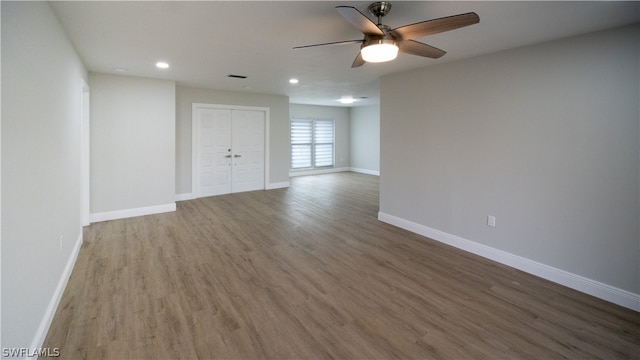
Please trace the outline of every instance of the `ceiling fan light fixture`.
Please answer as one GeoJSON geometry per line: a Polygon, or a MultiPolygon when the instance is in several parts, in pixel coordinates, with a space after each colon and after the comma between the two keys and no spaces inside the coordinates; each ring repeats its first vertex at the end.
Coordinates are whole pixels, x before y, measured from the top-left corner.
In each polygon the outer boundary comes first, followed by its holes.
{"type": "Polygon", "coordinates": [[[395,40],[389,39],[381,39],[379,40],[370,40],[363,43],[361,50],[362,58],[367,62],[377,63],[381,62],[385,62],[393,60],[397,57],[398,51],[398,47],[395,40]]]}

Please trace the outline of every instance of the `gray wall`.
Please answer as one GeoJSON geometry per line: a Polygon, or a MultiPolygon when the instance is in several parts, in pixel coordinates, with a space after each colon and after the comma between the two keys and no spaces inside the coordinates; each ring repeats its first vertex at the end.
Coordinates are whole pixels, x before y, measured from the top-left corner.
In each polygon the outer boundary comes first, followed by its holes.
{"type": "Polygon", "coordinates": [[[270,160],[269,176],[268,183],[276,185],[288,182],[289,154],[289,127],[289,110],[288,97],[279,95],[255,94],[251,93],[223,91],[177,86],[176,91],[176,186],[175,194],[191,194],[192,174],[192,125],[192,103],[201,103],[248,106],[266,107],[270,108],[270,160]]]}
{"type": "Polygon", "coordinates": [[[351,136],[350,141],[351,168],[355,170],[362,171],[373,174],[379,174],[380,168],[380,105],[371,105],[373,106],[352,107],[350,114],[350,132],[351,136]]]}
{"type": "MultiPolygon", "coordinates": [[[[290,104],[290,117],[304,118],[329,119],[333,119],[335,127],[335,137],[334,150],[335,168],[342,168],[350,166],[350,112],[348,107],[336,107],[312,105],[290,104]]],[[[287,146],[289,146],[289,139],[287,139],[287,146]]],[[[287,127],[287,136],[290,130],[287,127]]]]}
{"type": "Polygon", "coordinates": [[[637,294],[639,290],[640,233],[639,62],[638,26],[571,38],[383,77],[381,81],[381,212],[451,234],[637,294]],[[497,227],[486,226],[486,216],[497,216],[497,227]]]}
{"type": "Polygon", "coordinates": [[[28,347],[44,338],[38,329],[47,317],[47,308],[54,298],[67,264],[73,257],[73,250],[81,236],[80,131],[81,81],[87,77],[84,67],[47,3],[43,2],[1,2],[2,60],[2,137],[1,141],[2,173],[1,263],[2,347],[28,347]],[[60,236],[64,245],[60,250],[60,236]]]}
{"type": "Polygon", "coordinates": [[[171,81],[90,73],[91,99],[91,213],[98,213],[171,204],[175,202],[175,83],[171,81]]]}

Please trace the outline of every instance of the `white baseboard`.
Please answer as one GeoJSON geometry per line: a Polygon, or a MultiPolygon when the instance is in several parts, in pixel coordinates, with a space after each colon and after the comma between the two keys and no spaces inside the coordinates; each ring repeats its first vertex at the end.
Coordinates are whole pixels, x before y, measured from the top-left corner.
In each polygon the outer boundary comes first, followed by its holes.
{"type": "Polygon", "coordinates": [[[286,181],[287,182],[270,183],[266,186],[265,190],[269,190],[283,188],[287,188],[290,186],[290,182],[286,181]]]}
{"type": "Polygon", "coordinates": [[[360,173],[371,175],[380,176],[380,171],[371,170],[359,168],[355,168],[351,167],[350,170],[350,171],[360,173]]]}
{"type": "Polygon", "coordinates": [[[621,289],[578,275],[559,269],[516,255],[469,240],[438,230],[381,212],[377,214],[379,220],[415,233],[489,259],[537,276],[587,294],[636,311],[640,311],[640,295],[621,289]]]}
{"type": "Polygon", "coordinates": [[[321,169],[317,170],[297,171],[293,171],[289,173],[290,177],[300,176],[315,175],[331,173],[342,172],[350,172],[348,171],[378,176],[380,176],[380,172],[378,171],[359,168],[349,167],[339,167],[341,168],[321,169]]]}
{"type": "Polygon", "coordinates": [[[97,222],[120,219],[140,216],[156,214],[168,212],[176,211],[176,203],[170,203],[168,204],[145,207],[112,211],[90,214],[90,218],[92,223],[97,222]]]}
{"type": "MultiPolygon", "coordinates": [[[[175,197],[175,201],[183,201],[192,200],[197,198],[195,194],[193,193],[184,193],[182,194],[176,194],[175,197]]],[[[277,183],[271,183],[266,185],[265,190],[269,190],[282,188],[286,188],[290,186],[290,182],[279,182],[277,183]]]]}
{"type": "Polygon", "coordinates": [[[289,174],[290,177],[302,176],[311,175],[315,175],[340,172],[345,172],[350,171],[350,167],[340,167],[342,168],[337,168],[321,169],[313,170],[295,171],[291,171],[289,174]]]}
{"type": "Polygon", "coordinates": [[[181,194],[176,194],[175,197],[175,201],[183,201],[195,199],[195,195],[192,193],[185,193],[181,194]]]}
{"type": "MultiPolygon", "coordinates": [[[[80,228],[79,234],[64,269],[57,286],[45,312],[37,331],[31,344],[30,349],[41,349],[57,309],[77,259],[83,240],[83,230],[80,228]]],[[[37,357],[33,357],[32,359],[37,359],[37,357]]]]}

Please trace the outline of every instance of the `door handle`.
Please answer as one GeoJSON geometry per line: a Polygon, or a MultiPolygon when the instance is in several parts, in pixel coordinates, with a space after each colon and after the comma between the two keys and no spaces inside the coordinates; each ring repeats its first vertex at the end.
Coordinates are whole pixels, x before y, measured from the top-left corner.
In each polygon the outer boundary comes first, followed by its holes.
{"type": "Polygon", "coordinates": [[[237,154],[233,156],[235,157],[233,158],[237,158],[243,156],[239,154],[237,154]]]}

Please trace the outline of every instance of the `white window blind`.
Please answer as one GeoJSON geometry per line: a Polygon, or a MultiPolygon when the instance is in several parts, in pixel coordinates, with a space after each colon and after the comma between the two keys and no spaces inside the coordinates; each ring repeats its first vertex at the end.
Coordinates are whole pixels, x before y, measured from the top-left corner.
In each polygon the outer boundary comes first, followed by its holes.
{"type": "Polygon", "coordinates": [[[315,120],[314,125],[314,155],[315,167],[333,166],[333,136],[334,138],[333,120],[315,120]]]}
{"type": "Polygon", "coordinates": [[[291,119],[291,169],[309,168],[312,167],[312,154],[313,132],[313,120],[295,119],[291,119]]]}
{"type": "Polygon", "coordinates": [[[334,121],[323,119],[291,119],[291,169],[300,169],[320,167],[328,167],[333,166],[334,121]]]}

